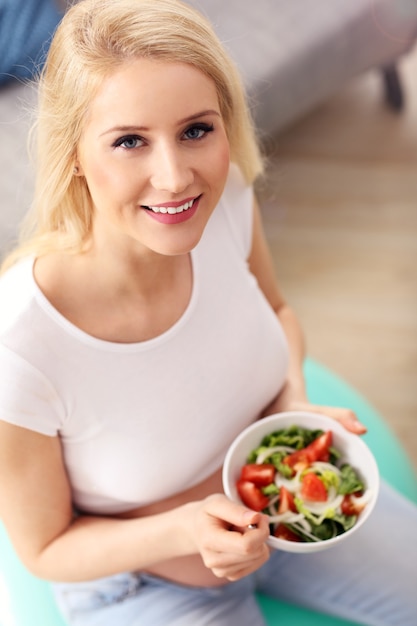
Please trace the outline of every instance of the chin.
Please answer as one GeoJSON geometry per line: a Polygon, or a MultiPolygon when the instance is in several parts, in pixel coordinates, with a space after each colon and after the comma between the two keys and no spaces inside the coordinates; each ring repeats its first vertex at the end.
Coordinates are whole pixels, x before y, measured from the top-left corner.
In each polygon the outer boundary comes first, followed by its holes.
{"type": "Polygon", "coordinates": [[[158,253],[168,256],[176,256],[190,253],[198,244],[204,232],[203,226],[198,228],[191,228],[181,229],[181,232],[173,233],[166,233],[166,236],[159,237],[153,248],[158,253]]]}
{"type": "Polygon", "coordinates": [[[187,241],[173,243],[165,246],[161,245],[154,249],[156,252],[162,255],[169,256],[179,256],[187,254],[191,252],[195,248],[199,241],[201,237],[195,239],[195,241],[190,241],[188,238],[187,241]]]}

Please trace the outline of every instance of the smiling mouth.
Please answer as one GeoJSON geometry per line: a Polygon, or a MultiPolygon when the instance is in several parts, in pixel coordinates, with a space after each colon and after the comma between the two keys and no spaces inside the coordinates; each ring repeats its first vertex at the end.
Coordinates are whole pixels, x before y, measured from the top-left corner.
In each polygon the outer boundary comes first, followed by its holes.
{"type": "Polygon", "coordinates": [[[175,207],[173,206],[147,206],[143,205],[143,209],[144,208],[151,211],[155,213],[170,214],[176,214],[181,213],[190,209],[193,205],[201,196],[199,196],[181,205],[175,207]]]}

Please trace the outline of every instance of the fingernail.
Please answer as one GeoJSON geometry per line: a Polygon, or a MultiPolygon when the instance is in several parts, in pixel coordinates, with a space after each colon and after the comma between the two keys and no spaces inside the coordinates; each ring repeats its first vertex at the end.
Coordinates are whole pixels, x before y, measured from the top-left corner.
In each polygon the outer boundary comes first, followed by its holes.
{"type": "Polygon", "coordinates": [[[245,514],[244,512],[243,517],[244,525],[251,525],[253,520],[254,512],[252,511],[245,511],[245,514]]]}
{"type": "Polygon", "coordinates": [[[367,432],[367,428],[358,420],[354,420],[352,423],[358,434],[363,434],[367,432]]]}

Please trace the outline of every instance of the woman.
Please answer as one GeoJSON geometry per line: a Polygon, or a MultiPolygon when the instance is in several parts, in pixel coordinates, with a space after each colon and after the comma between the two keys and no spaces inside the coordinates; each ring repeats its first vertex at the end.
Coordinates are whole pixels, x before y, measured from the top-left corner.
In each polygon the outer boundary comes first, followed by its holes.
{"type": "MultiPolygon", "coordinates": [[[[251,185],[263,169],[238,75],[204,18],[177,0],[84,0],[68,11],[55,36],[41,80],[38,129],[38,176],[33,209],[20,246],[5,262],[1,286],[0,358],[4,384],[0,393],[0,514],[23,563],[37,576],[54,582],[59,604],[70,625],[263,624],[252,592],[257,588],[373,624],[411,624],[413,593],[408,590],[411,565],[404,560],[393,578],[403,585],[398,595],[387,591],[393,580],[377,579],[385,559],[369,540],[386,526],[372,523],[349,548],[305,559],[269,552],[265,543],[269,531],[266,516],[229,501],[222,493],[221,466],[227,446],[242,429],[260,416],[277,411],[302,408],[328,413],[358,435],[366,430],[349,410],[309,405],[302,374],[303,340],[297,320],[277,286],[251,185]],[[374,599],[387,594],[384,610],[402,611],[402,621],[379,620],[374,599]],[[357,555],[364,551],[363,542],[369,547],[365,571],[358,572],[357,555]],[[335,592],[336,577],[352,586],[349,593],[335,592]],[[364,591],[373,601],[358,604],[364,591]]],[[[383,506],[394,500],[406,539],[417,517],[413,507],[387,490],[383,506]]]]}

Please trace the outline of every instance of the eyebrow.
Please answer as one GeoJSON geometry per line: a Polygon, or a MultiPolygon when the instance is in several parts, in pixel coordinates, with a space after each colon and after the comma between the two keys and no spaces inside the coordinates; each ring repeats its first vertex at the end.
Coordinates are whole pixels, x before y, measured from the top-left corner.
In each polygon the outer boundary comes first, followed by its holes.
{"type": "MultiPolygon", "coordinates": [[[[144,126],[126,125],[121,125],[110,128],[99,135],[102,136],[114,132],[130,132],[147,131],[150,129],[144,126]]],[[[221,117],[220,113],[218,111],[209,109],[191,115],[178,121],[178,126],[182,125],[188,122],[210,115],[215,115],[221,117]]]]}

